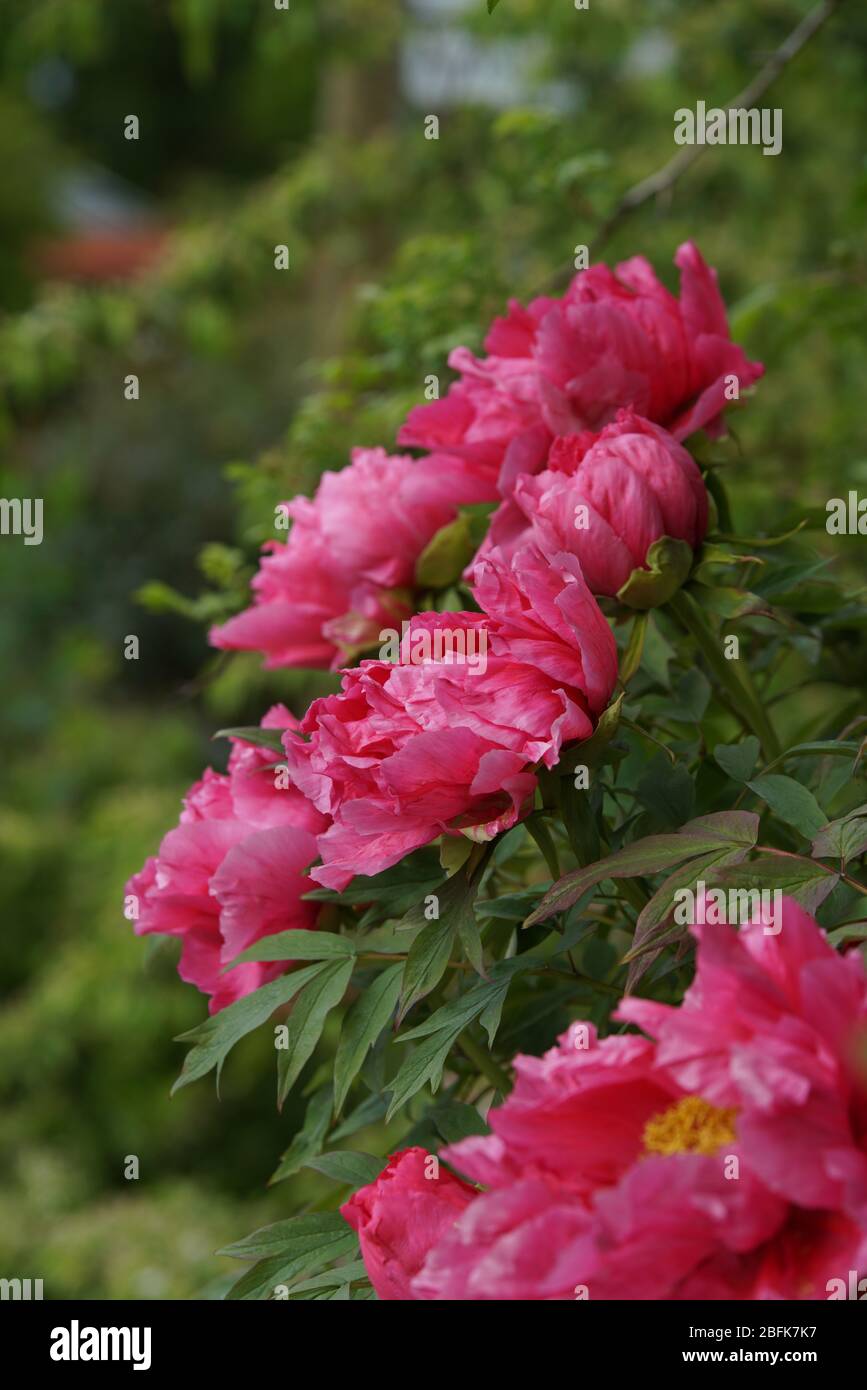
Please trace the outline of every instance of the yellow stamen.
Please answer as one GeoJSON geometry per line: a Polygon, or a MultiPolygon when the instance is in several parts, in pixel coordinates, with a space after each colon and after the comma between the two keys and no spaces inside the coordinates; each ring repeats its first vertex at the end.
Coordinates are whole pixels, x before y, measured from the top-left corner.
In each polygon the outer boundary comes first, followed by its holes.
{"type": "Polygon", "coordinates": [[[714,1154],[722,1145],[734,1143],[736,1136],[734,1120],[737,1111],[733,1108],[717,1108],[698,1096],[687,1096],[648,1121],[643,1132],[644,1153],[668,1155],[683,1152],[714,1154]]]}

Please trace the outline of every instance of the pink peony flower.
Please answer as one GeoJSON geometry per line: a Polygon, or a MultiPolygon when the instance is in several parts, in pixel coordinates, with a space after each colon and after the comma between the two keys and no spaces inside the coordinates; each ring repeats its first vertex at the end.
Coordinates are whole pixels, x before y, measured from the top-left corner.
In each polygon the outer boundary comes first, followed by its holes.
{"type": "Polygon", "coordinates": [[[588,585],[594,594],[614,596],[636,569],[644,567],[649,546],[663,535],[685,541],[694,548],[702,542],[707,528],[708,502],[700,471],[687,451],[669,433],[628,411],[623,411],[597,435],[590,433],[559,437],[552,442],[545,471],[518,479],[512,497],[504,500],[493,519],[481,555],[496,547],[508,556],[531,539],[546,553],[566,551],[578,556],[588,585]]]}
{"type": "Polygon", "coordinates": [[[437,455],[421,463],[408,456],[388,456],[383,449],[355,449],[349,466],[338,473],[325,472],[313,500],[299,496],[286,505],[294,523],[287,542],[268,541],[258,574],[253,578],[254,605],[210,632],[210,642],[220,648],[264,651],[266,667],[299,666],[337,666],[349,656],[374,643],[381,628],[398,624],[411,614],[408,589],[412,586],[417,559],[436,532],[455,517],[460,506],[490,500],[496,494],[460,459],[437,455]]]}
{"type": "Polygon", "coordinates": [[[667,292],[644,257],[635,257],[617,266],[615,273],[602,263],[577,274],[562,299],[537,298],[526,309],[513,300],[505,317],[496,320],[484,343],[488,355],[481,360],[462,347],[452,353],[449,364],[462,375],[443,400],[413,408],[398,437],[400,444],[459,453],[492,478],[502,469],[499,489],[507,497],[519,475],[538,470],[552,437],[602,429],[624,406],[667,428],[678,441],[699,429],[720,433],[730,377],[742,393],[762,375],[763,365],[751,362],[731,339],[715,272],[706,265],[694,244],[688,241],[678,249],[675,261],[681,272],[680,299],[667,292]]]}
{"type": "Polygon", "coordinates": [[[515,1088],[503,1106],[489,1114],[492,1136],[466,1139],[443,1152],[458,1171],[487,1189],[456,1219],[451,1217],[412,1284],[413,1296],[425,1299],[823,1299],[867,1270],[867,975],[860,954],[837,955],[814,920],[794,901],[785,899],[779,934],[767,934],[762,919],[736,930],[722,926],[698,926],[696,978],[679,1008],[630,997],[614,1017],[639,1025],[649,1036],[613,1035],[600,1042],[589,1025],[575,1024],[543,1058],[517,1057],[515,1088]]]}
{"type": "Polygon", "coordinates": [[[443,1230],[459,1216],[476,1195],[476,1190],[446,1169],[422,1148],[413,1147],[391,1155],[387,1166],[375,1181],[353,1195],[341,1208],[342,1215],[358,1234],[363,1257],[372,1284],[381,1300],[406,1301],[415,1299],[410,1283],[443,1230]]]}
{"type": "Polygon", "coordinates": [[[311,872],[316,881],[340,891],[355,874],[373,875],[444,833],[465,829],[483,840],[514,824],[524,814],[536,785],[533,764],[555,765],[564,743],[589,737],[613,690],[617,675],[616,650],[610,628],[585,585],[577,560],[566,555],[547,560],[528,547],[507,566],[493,555],[478,567],[476,594],[486,613],[426,614],[411,621],[402,649],[404,664],[369,660],[344,674],[341,693],[315,701],[300,725],[307,742],[291,731],[285,737],[287,764],[297,786],[330,821],[317,843],[324,864],[311,872]]]}
{"type": "MultiPolygon", "coordinates": [[[[226,776],[208,769],[185,797],[179,825],[164,837],[159,850],[129,882],[124,891],[135,912],[134,927],[137,934],[156,932],[182,937],[183,946],[178,969],[181,977],[209,995],[212,1014],[285,971],[286,963],[245,963],[223,974],[224,966],[261,937],[292,928],[314,928],[317,906],[301,899],[311,885],[302,872],[317,855],[315,837],[325,826],[325,818],[290,784],[278,787],[270,765],[278,761],[273,751],[234,739],[226,776]]],[[[286,707],[276,705],[262,719],[262,727],[282,730],[298,726],[286,707]]]]}

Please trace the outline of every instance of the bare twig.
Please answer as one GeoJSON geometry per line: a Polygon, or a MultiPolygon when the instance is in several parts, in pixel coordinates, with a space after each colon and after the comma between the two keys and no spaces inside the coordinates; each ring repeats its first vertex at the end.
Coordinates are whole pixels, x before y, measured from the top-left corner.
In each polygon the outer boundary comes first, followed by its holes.
{"type": "MultiPolygon", "coordinates": [[[[742,91],[728,101],[723,109],[730,110],[751,107],[762,97],[801,50],[841,5],[844,0],[822,0],[819,4],[800,22],[742,91]]],[[[698,160],[708,147],[702,144],[695,144],[683,148],[661,168],[629,189],[596,234],[589,249],[594,256],[625,219],[638,208],[651,199],[670,191],[683,174],[698,160]]],[[[552,288],[566,281],[572,273],[571,265],[558,269],[541,289],[552,288]]]]}

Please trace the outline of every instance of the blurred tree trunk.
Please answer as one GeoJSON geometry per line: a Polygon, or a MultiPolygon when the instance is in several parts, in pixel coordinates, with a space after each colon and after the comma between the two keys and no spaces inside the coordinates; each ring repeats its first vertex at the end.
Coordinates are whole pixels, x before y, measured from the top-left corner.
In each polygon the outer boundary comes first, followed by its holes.
{"type": "MultiPolygon", "coordinates": [[[[317,121],[317,137],[337,144],[349,164],[360,146],[373,137],[386,136],[396,125],[401,103],[399,55],[400,16],[395,17],[395,0],[385,0],[390,15],[377,30],[377,53],[370,55],[370,28],[376,20],[376,6],[342,24],[341,42],[335,44],[332,34],[325,47],[330,56],[322,72],[317,121]]],[[[353,257],[350,265],[326,239],[312,267],[310,279],[310,353],[315,359],[332,355],[341,350],[352,305],[354,285],[366,276],[367,267],[388,252],[389,243],[384,226],[373,223],[352,229],[364,247],[362,255],[353,257]]],[[[334,225],[334,239],[340,238],[342,228],[334,225]]]]}

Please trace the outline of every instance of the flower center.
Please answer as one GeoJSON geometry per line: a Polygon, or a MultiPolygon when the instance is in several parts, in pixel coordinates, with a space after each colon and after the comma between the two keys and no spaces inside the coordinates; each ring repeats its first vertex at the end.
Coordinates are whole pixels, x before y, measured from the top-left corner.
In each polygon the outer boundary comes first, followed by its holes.
{"type": "Polygon", "coordinates": [[[734,1142],[736,1137],[734,1122],[735,1108],[717,1108],[698,1096],[687,1096],[652,1118],[644,1125],[643,1140],[645,1153],[668,1155],[683,1152],[711,1154],[723,1145],[734,1142]]]}

